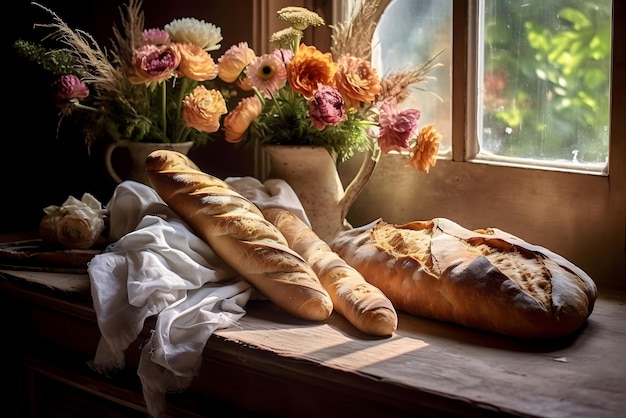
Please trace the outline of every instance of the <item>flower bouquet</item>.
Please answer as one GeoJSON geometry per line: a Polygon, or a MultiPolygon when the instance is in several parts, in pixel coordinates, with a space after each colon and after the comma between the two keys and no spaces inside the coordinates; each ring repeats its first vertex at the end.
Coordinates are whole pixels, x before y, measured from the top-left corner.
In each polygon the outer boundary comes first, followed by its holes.
{"type": "Polygon", "coordinates": [[[39,64],[57,78],[52,85],[55,104],[60,110],[60,122],[71,115],[81,125],[88,145],[101,136],[140,142],[175,143],[191,141],[195,144],[205,144],[212,134],[219,130],[221,118],[227,111],[228,86],[217,78],[219,69],[210,52],[220,49],[221,29],[213,24],[190,17],[174,20],[162,28],[145,29],[141,0],[130,0],[120,9],[121,29],[114,25],[113,44],[108,51],[102,48],[90,34],[70,28],[57,14],[41,5],[32,3],[48,12],[52,17],[52,23],[35,25],[52,31],[41,41],[56,41],[58,45],[50,47],[22,40],[15,41],[15,46],[21,55],[39,64]]]}
{"type": "Polygon", "coordinates": [[[243,98],[224,120],[225,139],[233,143],[270,145],[321,145],[336,156],[339,162],[349,159],[357,151],[369,151],[376,160],[382,152],[409,152],[411,165],[426,173],[435,163],[441,137],[434,125],[428,124],[419,129],[420,110],[416,109],[400,110],[399,106],[410,94],[410,89],[431,78],[427,74],[436,67],[437,54],[415,69],[394,72],[381,77],[370,63],[371,41],[375,27],[375,16],[379,0],[364,2],[350,21],[331,26],[333,30],[331,52],[326,54],[314,46],[301,43],[303,32],[307,27],[325,25],[324,20],[316,13],[300,7],[286,7],[278,11],[278,18],[288,23],[289,27],[273,34],[270,41],[277,48],[270,53],[256,56],[253,51],[235,46],[225,53],[221,60],[236,56],[244,66],[241,73],[242,84],[253,90],[255,95],[243,98]]]}

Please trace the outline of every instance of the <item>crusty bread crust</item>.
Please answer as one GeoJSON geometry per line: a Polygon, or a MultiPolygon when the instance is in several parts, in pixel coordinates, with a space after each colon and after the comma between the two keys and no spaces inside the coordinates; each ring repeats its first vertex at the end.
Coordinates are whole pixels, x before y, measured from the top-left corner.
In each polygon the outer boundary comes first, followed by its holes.
{"type": "Polygon", "coordinates": [[[357,270],[350,266],[321,239],[318,235],[293,213],[280,208],[271,208],[263,210],[263,215],[283,233],[290,247],[301,255],[311,266],[330,295],[335,310],[358,329],[367,334],[375,336],[391,336],[396,329],[398,320],[396,311],[392,303],[378,288],[367,282],[357,270]]]}
{"type": "Polygon", "coordinates": [[[222,180],[201,171],[187,156],[171,150],[158,150],[151,153],[146,160],[146,170],[152,186],[173,211],[178,214],[197,235],[208,243],[217,254],[264,296],[287,312],[302,319],[319,321],[327,319],[333,311],[332,300],[314,272],[302,257],[289,247],[285,238],[276,227],[264,218],[260,210],[250,201],[238,193],[222,180]]]}
{"type": "Polygon", "coordinates": [[[402,225],[395,225],[379,220],[368,225],[345,232],[331,243],[331,248],[364,276],[366,280],[382,290],[398,309],[420,316],[461,324],[470,327],[525,339],[555,338],[572,334],[580,328],[591,313],[597,296],[596,285],[586,273],[562,257],[544,248],[529,244],[517,237],[496,229],[470,231],[447,219],[436,218],[429,221],[418,221],[402,225]]]}

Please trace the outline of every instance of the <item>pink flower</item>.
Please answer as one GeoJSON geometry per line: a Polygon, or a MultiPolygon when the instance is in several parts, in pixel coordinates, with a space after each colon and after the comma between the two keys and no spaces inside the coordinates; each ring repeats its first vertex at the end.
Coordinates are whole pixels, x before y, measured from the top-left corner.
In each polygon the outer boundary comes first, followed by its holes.
{"type": "Polygon", "coordinates": [[[271,54],[275,56],[281,60],[285,65],[289,64],[293,56],[293,51],[289,49],[274,49],[271,54]]]}
{"type": "Polygon", "coordinates": [[[406,150],[410,148],[409,140],[417,130],[420,116],[420,111],[416,109],[410,109],[400,112],[397,111],[397,106],[395,100],[382,105],[380,114],[379,123],[381,130],[378,139],[378,143],[383,153],[387,153],[393,150],[398,151],[406,150]]]}
{"type": "Polygon", "coordinates": [[[132,67],[130,70],[129,80],[135,84],[143,84],[150,85],[154,83],[160,83],[168,79],[176,74],[176,70],[180,62],[180,53],[176,45],[166,45],[158,46],[150,44],[146,44],[136,50],[133,55],[132,67]]]}
{"type": "Polygon", "coordinates": [[[52,86],[54,93],[54,98],[56,106],[63,108],[71,102],[75,102],[81,99],[88,97],[89,93],[88,87],[75,75],[63,75],[54,82],[52,86]]]}
{"type": "Polygon", "coordinates": [[[253,87],[257,88],[263,96],[270,98],[281,88],[286,84],[287,79],[287,75],[285,66],[281,59],[275,55],[271,54],[265,54],[256,58],[247,66],[246,73],[249,84],[253,87]]]}
{"type": "Polygon", "coordinates": [[[156,28],[151,29],[145,29],[142,33],[142,45],[149,44],[158,46],[162,45],[166,45],[170,43],[170,38],[168,33],[164,30],[156,28]]]}
{"type": "Polygon", "coordinates": [[[250,48],[246,42],[242,42],[231,46],[218,60],[218,64],[219,70],[218,77],[222,80],[228,83],[232,83],[239,79],[242,72],[245,68],[256,56],[255,52],[250,48]]]}
{"type": "Polygon", "coordinates": [[[309,113],[310,118],[313,123],[319,130],[323,130],[328,125],[333,126],[346,119],[346,114],[343,99],[339,91],[332,87],[323,85],[319,88],[308,103],[309,113]]]}

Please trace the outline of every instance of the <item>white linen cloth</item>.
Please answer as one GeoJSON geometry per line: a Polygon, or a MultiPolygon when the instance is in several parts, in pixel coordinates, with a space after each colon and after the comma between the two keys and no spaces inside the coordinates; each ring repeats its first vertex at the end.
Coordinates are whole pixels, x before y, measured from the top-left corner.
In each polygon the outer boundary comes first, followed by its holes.
{"type": "MultiPolygon", "coordinates": [[[[161,417],[166,409],[165,392],[185,390],[199,370],[203,351],[208,339],[216,329],[229,327],[245,314],[245,305],[253,295],[253,290],[249,284],[216,255],[206,243],[190,231],[186,225],[163,201],[152,187],[133,181],[126,181],[118,185],[107,207],[110,216],[109,245],[103,253],[96,256],[88,265],[93,302],[101,335],[95,356],[90,365],[101,373],[110,373],[125,367],[125,351],[139,336],[148,317],[158,315],[150,337],[143,347],[137,372],[141,380],[144,397],[150,416],[161,417]]],[[[291,210],[308,223],[305,213],[297,197],[288,184],[281,180],[269,180],[264,184],[252,177],[233,177],[225,180],[238,191],[262,208],[276,206],[291,210]]]]}

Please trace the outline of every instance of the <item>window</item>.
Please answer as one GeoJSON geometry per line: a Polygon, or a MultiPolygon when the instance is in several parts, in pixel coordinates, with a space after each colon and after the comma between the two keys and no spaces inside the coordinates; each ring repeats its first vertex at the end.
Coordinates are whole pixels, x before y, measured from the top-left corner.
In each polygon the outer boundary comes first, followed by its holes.
{"type": "MultiPolygon", "coordinates": [[[[451,32],[451,43],[442,56],[447,64],[436,73],[439,94],[445,94],[445,83],[450,83],[450,97],[435,115],[422,114],[421,124],[444,115],[438,126],[443,133],[449,130],[449,146],[442,147],[442,156],[429,174],[417,173],[404,167],[408,157],[402,155],[384,155],[370,180],[350,211],[347,219],[354,225],[361,225],[381,217],[387,221],[399,223],[436,217],[446,217],[468,228],[496,227],[560,254],[588,272],[597,283],[626,286],[626,140],[626,123],[621,116],[626,110],[624,73],[618,65],[625,62],[626,48],[618,43],[625,29],[610,23],[623,21],[626,9],[623,2],[573,0],[560,2],[561,8],[550,9],[545,1],[523,0],[382,0],[386,13],[404,2],[424,12],[406,11],[407,27],[415,34],[405,36],[407,40],[419,39],[424,45],[433,45],[433,52],[437,52],[442,37],[451,32]],[[586,59],[585,65],[598,64],[588,88],[575,87],[572,91],[586,92],[577,96],[588,102],[588,92],[595,96],[597,123],[583,123],[590,102],[581,104],[567,116],[560,107],[550,108],[565,92],[558,89],[562,81],[548,73],[551,68],[545,65],[534,73],[543,84],[528,85],[520,75],[521,70],[530,78],[527,68],[511,70],[506,87],[512,84],[548,101],[520,129],[516,114],[525,111],[523,94],[500,91],[495,96],[493,88],[501,88],[497,67],[508,59],[518,66],[530,61],[518,59],[522,48],[529,48],[524,54],[539,55],[541,42],[556,42],[556,37],[576,35],[575,26],[587,25],[580,14],[573,11],[555,16],[565,6],[581,11],[603,38],[593,44],[611,51],[596,62],[586,59]],[[509,8],[516,5],[534,8],[532,12],[518,10],[518,31],[509,30],[510,46],[502,45],[497,26],[502,17],[512,17],[509,8]],[[543,153],[554,135],[565,135],[578,137],[567,147],[556,147],[561,154],[543,153]],[[521,130],[528,147],[512,151],[504,141],[521,130]],[[442,12],[432,30],[420,30],[433,18],[428,9],[451,6],[450,13],[442,12]],[[493,102],[506,99],[516,105],[501,113],[494,112],[493,102]],[[527,25],[533,30],[522,37],[521,27],[527,25]],[[543,32],[549,20],[558,26],[543,32]],[[434,35],[438,41],[424,39],[421,35],[434,35]],[[599,10],[586,9],[592,2],[599,10]],[[477,80],[487,81],[478,89],[477,80]],[[591,141],[594,151],[587,146],[585,141],[591,141]],[[505,58],[501,49],[507,49],[505,58]]],[[[358,167],[349,162],[339,169],[347,180],[358,167]]],[[[544,54],[537,61],[546,65],[551,58],[544,54]]],[[[389,51],[379,51],[380,57],[389,57],[389,51]]],[[[416,56],[425,54],[416,46],[416,56]]],[[[354,2],[336,1],[343,6],[354,2]]]]}

